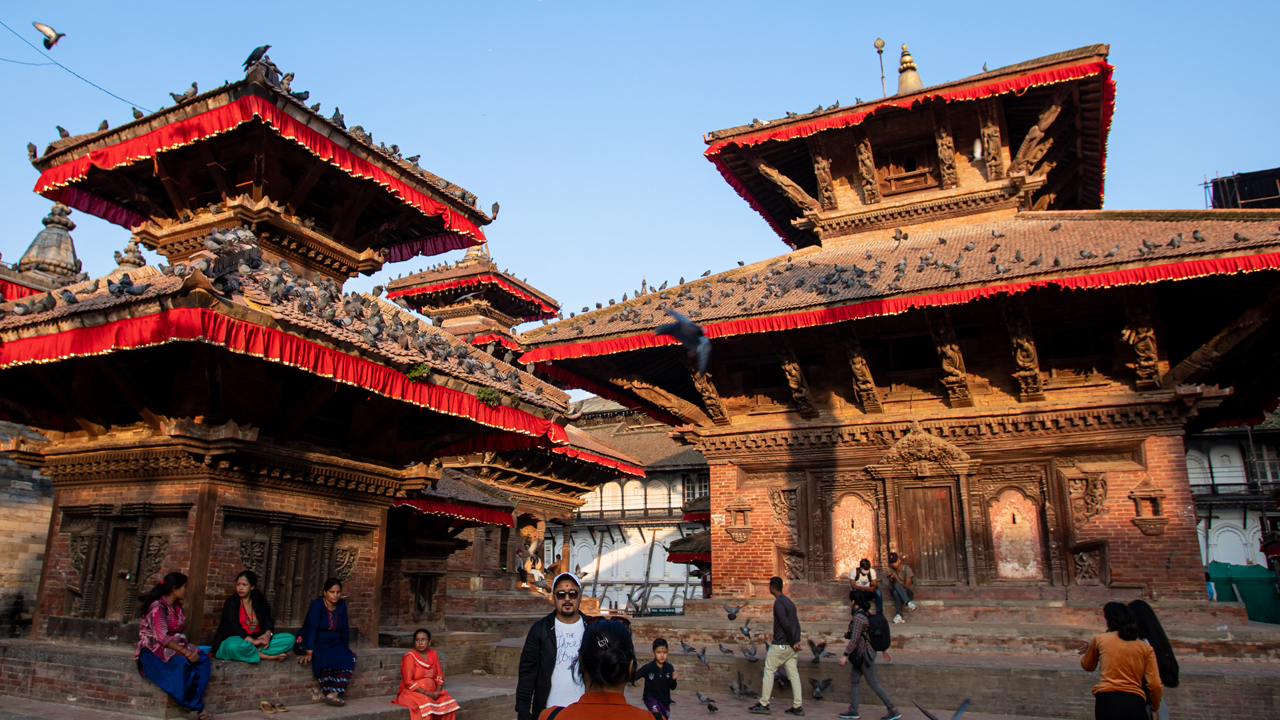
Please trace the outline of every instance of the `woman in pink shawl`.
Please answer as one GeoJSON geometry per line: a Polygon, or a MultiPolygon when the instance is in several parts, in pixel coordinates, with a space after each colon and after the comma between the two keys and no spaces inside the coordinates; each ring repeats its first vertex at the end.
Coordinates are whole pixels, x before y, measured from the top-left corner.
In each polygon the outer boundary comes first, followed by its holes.
{"type": "Polygon", "coordinates": [[[401,662],[401,681],[398,693],[393,703],[407,707],[411,710],[411,720],[428,720],[433,717],[443,720],[454,720],[460,705],[444,690],[444,673],[436,652],[430,648],[431,636],[427,629],[418,629],[414,635],[414,649],[405,654],[401,662]]]}

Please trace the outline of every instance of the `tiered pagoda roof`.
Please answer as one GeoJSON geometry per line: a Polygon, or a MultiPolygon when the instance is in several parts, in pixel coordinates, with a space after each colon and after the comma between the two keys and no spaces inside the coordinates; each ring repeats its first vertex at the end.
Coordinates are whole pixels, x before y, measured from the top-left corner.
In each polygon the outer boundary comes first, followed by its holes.
{"type": "Polygon", "coordinates": [[[0,300],[12,300],[37,294],[85,279],[70,231],[75,229],[75,224],[69,217],[72,211],[60,203],[55,203],[48,216],[43,219],[44,229],[39,232],[19,260],[11,266],[0,263],[0,300]]]}
{"type": "Polygon", "coordinates": [[[59,139],[31,162],[41,173],[35,192],[135,231],[144,244],[178,262],[199,249],[196,240],[230,220],[260,224],[264,253],[285,258],[301,269],[340,279],[361,271],[370,275],[386,263],[483,243],[483,227],[492,219],[475,207],[475,195],[428,172],[402,156],[395,145],[374,144],[372,136],[357,125],[348,129],[339,113],[329,119],[305,105],[279,77],[277,69],[267,59],[250,67],[246,79],[182,99],[178,104],[114,128],[59,139]]]}
{"type": "Polygon", "coordinates": [[[443,265],[391,281],[388,286],[387,298],[399,298],[425,314],[442,319],[446,328],[458,335],[474,335],[472,342],[479,345],[495,342],[511,350],[519,351],[521,347],[512,334],[512,328],[527,321],[555,318],[561,306],[556,301],[519,278],[500,270],[483,247],[473,247],[456,263],[443,265]]]}

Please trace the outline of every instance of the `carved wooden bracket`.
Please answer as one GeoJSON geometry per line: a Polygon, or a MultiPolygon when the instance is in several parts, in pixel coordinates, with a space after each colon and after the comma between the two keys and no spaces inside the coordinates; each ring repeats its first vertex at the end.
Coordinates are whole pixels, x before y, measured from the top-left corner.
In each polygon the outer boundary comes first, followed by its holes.
{"type": "Polygon", "coordinates": [[[784,338],[779,338],[774,340],[774,350],[780,360],[795,404],[802,416],[809,417],[817,416],[818,412],[813,402],[809,388],[801,367],[789,342],[784,338]]]}
{"type": "Polygon", "coordinates": [[[1000,128],[1000,108],[996,99],[990,98],[981,101],[979,106],[980,118],[980,135],[982,143],[984,160],[986,164],[988,181],[1005,179],[1005,169],[1003,165],[1002,144],[1000,128]]]}
{"type": "Polygon", "coordinates": [[[701,397],[707,414],[716,425],[727,425],[731,422],[729,415],[713,383],[709,373],[698,373],[693,363],[686,358],[685,362],[690,372],[690,376],[695,388],[701,397]]]}
{"type": "Polygon", "coordinates": [[[1002,312],[1010,340],[1015,366],[1014,377],[1020,384],[1020,402],[1045,400],[1044,386],[1038,363],[1038,356],[1024,299],[1020,296],[1007,296],[1001,304],[1002,312]]]}
{"type": "Polygon", "coordinates": [[[946,387],[952,407],[970,407],[974,405],[963,358],[961,354],[947,310],[943,308],[926,308],[925,312],[929,326],[938,354],[943,375],[941,382],[946,387]]]}
{"type": "Polygon", "coordinates": [[[1159,389],[1160,385],[1158,352],[1149,294],[1142,288],[1129,288],[1125,294],[1125,306],[1127,325],[1122,334],[1123,339],[1133,348],[1135,355],[1135,373],[1137,377],[1136,387],[1140,390],[1159,389]]]}
{"type": "Polygon", "coordinates": [[[864,412],[870,414],[883,412],[883,408],[869,367],[862,352],[856,332],[850,323],[845,323],[839,326],[840,335],[846,349],[851,369],[853,373],[853,388],[858,401],[863,407],[864,412]]]}
{"type": "Polygon", "coordinates": [[[824,148],[820,133],[807,138],[808,146],[813,163],[818,187],[821,210],[827,211],[837,209],[837,200],[830,169],[831,161],[824,148]]]}
{"type": "Polygon", "coordinates": [[[871,144],[864,131],[857,128],[856,133],[858,168],[859,175],[864,191],[865,204],[873,204],[878,203],[882,200],[871,144]]]}
{"type": "Polygon", "coordinates": [[[955,187],[959,184],[958,175],[955,162],[955,151],[948,113],[948,104],[940,102],[935,102],[932,109],[936,147],[939,161],[940,187],[944,189],[955,187]]]}
{"type": "Polygon", "coordinates": [[[1166,390],[1181,384],[1194,382],[1213,369],[1227,353],[1266,325],[1267,321],[1280,310],[1280,287],[1273,289],[1262,304],[1248,309],[1206,343],[1198,348],[1162,377],[1161,384],[1166,390]]]}
{"type": "Polygon", "coordinates": [[[1037,123],[1030,128],[1011,164],[1011,173],[1025,174],[1031,163],[1031,158],[1046,135],[1047,131],[1062,111],[1067,95],[1068,90],[1065,86],[1059,88],[1041,109],[1037,123]]]}
{"type": "Polygon", "coordinates": [[[692,403],[645,381],[639,374],[627,373],[606,360],[595,358],[589,363],[593,373],[615,386],[631,392],[654,405],[686,422],[701,425],[708,425],[713,423],[704,412],[692,403]]]}
{"type": "Polygon", "coordinates": [[[744,147],[738,149],[738,154],[754,169],[763,177],[771,183],[794,205],[802,212],[818,212],[821,208],[820,203],[807,194],[802,188],[788,177],[767,163],[752,150],[744,147]]]}

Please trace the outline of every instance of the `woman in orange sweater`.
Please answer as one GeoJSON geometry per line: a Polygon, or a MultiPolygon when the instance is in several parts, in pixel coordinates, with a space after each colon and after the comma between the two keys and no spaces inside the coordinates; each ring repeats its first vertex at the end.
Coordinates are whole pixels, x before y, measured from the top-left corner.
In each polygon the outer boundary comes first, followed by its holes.
{"type": "Polygon", "coordinates": [[[431,636],[427,629],[418,629],[414,635],[414,649],[404,655],[401,662],[401,682],[397,696],[392,702],[409,708],[411,720],[430,720],[433,716],[443,720],[454,720],[460,706],[444,689],[445,680],[443,670],[436,652],[430,648],[431,636]]]}
{"type": "Polygon", "coordinates": [[[1103,606],[1108,632],[1094,636],[1088,645],[1080,649],[1082,669],[1090,672],[1101,666],[1101,680],[1092,690],[1095,700],[1095,720],[1157,720],[1162,697],[1163,687],[1152,647],[1140,639],[1135,618],[1129,608],[1121,603],[1111,602],[1103,606]]]}
{"type": "Polygon", "coordinates": [[[632,681],[637,664],[629,629],[616,620],[599,620],[587,626],[579,651],[576,668],[582,679],[586,691],[578,701],[567,706],[546,708],[539,716],[539,720],[600,720],[605,717],[611,720],[653,720],[652,714],[647,710],[628,704],[624,696],[625,685],[632,681]]]}

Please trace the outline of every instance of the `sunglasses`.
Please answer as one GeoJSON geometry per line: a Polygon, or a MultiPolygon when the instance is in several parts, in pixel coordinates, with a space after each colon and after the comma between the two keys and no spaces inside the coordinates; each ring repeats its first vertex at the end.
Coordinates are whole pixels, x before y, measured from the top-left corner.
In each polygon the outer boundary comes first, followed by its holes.
{"type": "Polygon", "coordinates": [[[560,600],[569,599],[577,599],[581,593],[576,590],[562,590],[555,592],[555,597],[560,600]]]}

